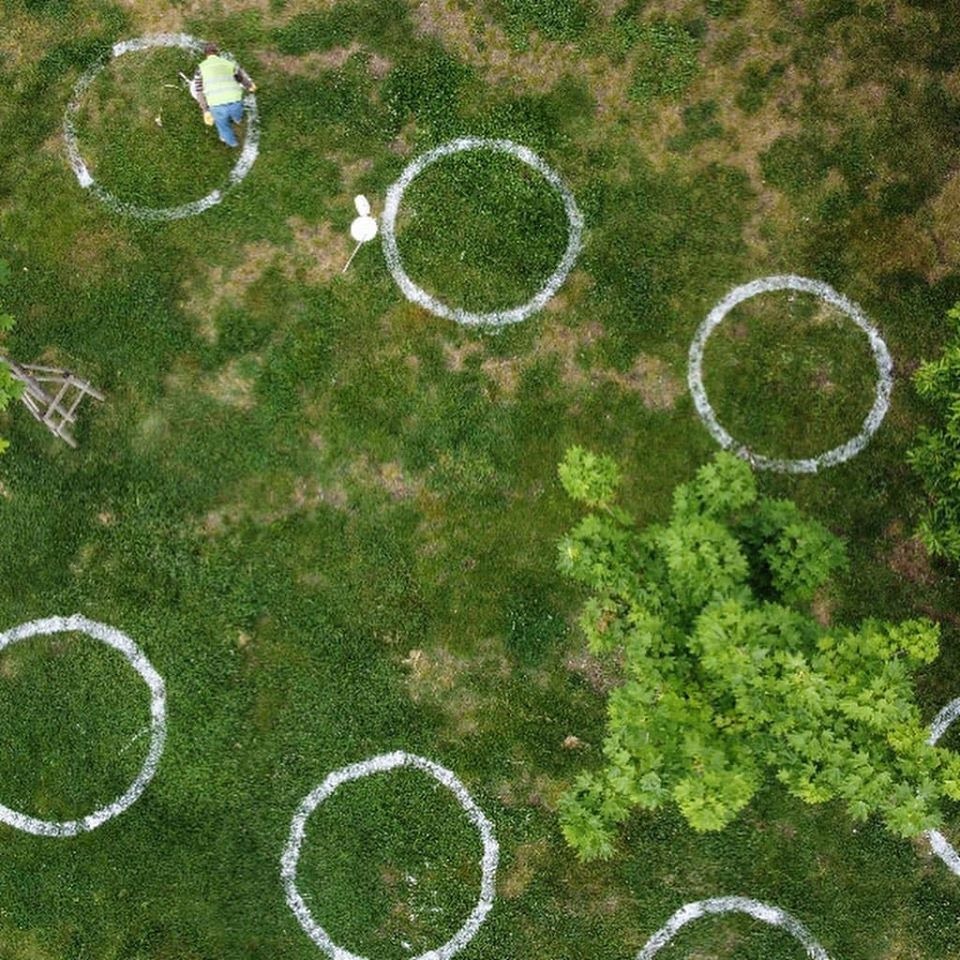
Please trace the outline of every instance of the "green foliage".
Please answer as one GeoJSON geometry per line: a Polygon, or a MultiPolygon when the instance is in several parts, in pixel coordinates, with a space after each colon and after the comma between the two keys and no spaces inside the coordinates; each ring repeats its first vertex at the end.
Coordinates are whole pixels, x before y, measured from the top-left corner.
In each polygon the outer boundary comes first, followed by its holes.
{"type": "Polygon", "coordinates": [[[699,71],[699,55],[702,43],[691,27],[672,20],[655,20],[641,25],[637,28],[636,36],[642,53],[628,93],[631,99],[643,102],[659,98],[677,99],[692,81],[699,71]]]}
{"type": "Polygon", "coordinates": [[[821,626],[802,605],[847,562],[842,543],[820,524],[804,516],[795,503],[759,496],[750,467],[729,453],[721,453],[676,491],[669,521],[637,532],[626,514],[608,505],[615,485],[601,479],[613,473],[607,460],[575,447],[564,460],[565,487],[581,500],[605,506],[603,515],[589,514],[560,543],[560,569],[592,590],[579,621],[594,655],[615,654],[622,666],[622,683],[609,696],[603,770],[581,775],[559,805],[564,835],[583,860],[613,855],[613,829],[636,809],[653,810],[671,802],[697,832],[727,827],[769,777],[781,781],[792,795],[812,804],[839,798],[858,821],[877,813],[898,836],[913,836],[940,823],[940,800],[959,795],[960,759],[927,743],[912,685],[912,673],[939,655],[939,627],[923,619],[896,624],[868,620],[857,628],[821,626]]]}
{"type": "Polygon", "coordinates": [[[595,454],[578,446],[569,448],[557,470],[564,489],[571,498],[590,507],[601,507],[609,504],[621,481],[621,474],[615,461],[608,456],[595,454]]]}
{"type": "Polygon", "coordinates": [[[919,524],[919,535],[930,553],[960,563],[960,488],[957,481],[960,476],[960,302],[946,313],[953,327],[953,339],[947,344],[939,358],[922,364],[914,375],[913,383],[919,396],[931,406],[938,418],[936,426],[920,428],[915,445],[907,453],[908,461],[923,481],[928,500],[926,511],[919,524]]]}

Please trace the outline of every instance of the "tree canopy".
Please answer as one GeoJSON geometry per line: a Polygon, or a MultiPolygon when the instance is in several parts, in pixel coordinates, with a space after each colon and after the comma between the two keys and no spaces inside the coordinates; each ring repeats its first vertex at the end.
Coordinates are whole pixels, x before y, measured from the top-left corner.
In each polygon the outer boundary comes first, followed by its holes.
{"type": "Polygon", "coordinates": [[[559,468],[562,484],[573,498],[594,509],[559,542],[559,569],[591,590],[579,620],[589,648],[595,655],[613,657],[620,666],[622,683],[610,693],[602,769],[581,774],[561,802],[561,823],[566,838],[584,860],[613,854],[616,826],[636,810],[653,810],[672,802],[695,831],[720,830],[734,819],[768,778],[776,778],[793,795],[811,804],[840,799],[857,821],[878,814],[895,834],[911,837],[941,823],[941,798],[960,799],[960,757],[931,744],[914,695],[913,674],[939,654],[939,627],[922,618],[895,624],[870,619],[857,626],[823,626],[810,614],[809,601],[848,560],[841,540],[790,501],[760,496],[750,467],[729,453],[720,453],[689,482],[676,487],[669,521],[638,530],[628,512],[612,502],[620,480],[615,462],[573,447],[559,468]]]}

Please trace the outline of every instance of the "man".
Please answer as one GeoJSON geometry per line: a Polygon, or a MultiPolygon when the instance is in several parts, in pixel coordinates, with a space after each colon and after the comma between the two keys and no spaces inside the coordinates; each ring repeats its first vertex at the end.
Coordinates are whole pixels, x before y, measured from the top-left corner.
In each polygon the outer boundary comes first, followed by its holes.
{"type": "Polygon", "coordinates": [[[216,125],[221,142],[232,148],[240,146],[230,124],[242,122],[243,117],[243,104],[242,99],[244,91],[255,92],[256,86],[248,75],[237,64],[219,55],[219,47],[213,43],[207,43],[204,48],[205,59],[198,67],[193,80],[193,92],[203,112],[204,122],[209,126],[216,125]]]}

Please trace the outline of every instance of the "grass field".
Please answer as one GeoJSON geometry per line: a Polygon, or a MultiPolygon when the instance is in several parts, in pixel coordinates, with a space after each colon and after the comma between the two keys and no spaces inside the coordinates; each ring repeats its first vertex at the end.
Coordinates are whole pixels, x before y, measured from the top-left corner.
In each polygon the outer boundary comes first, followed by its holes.
{"type": "MultiPolygon", "coordinates": [[[[943,623],[944,655],[924,676],[920,696],[928,717],[960,692],[958,577],[930,563],[912,536],[922,493],[903,457],[925,415],[908,375],[946,340],[945,310],[960,298],[960,40],[953,3],[854,0],[231,0],[3,0],[0,33],[0,256],[11,268],[0,301],[18,320],[4,347],[17,360],[71,367],[108,395],[81,408],[76,452],[48,436],[17,403],[0,420],[11,447],[0,462],[2,627],[75,611],[133,637],[167,682],[169,734],[157,776],[127,813],[76,839],[41,839],[0,826],[0,960],[298,960],[321,956],[287,908],[278,869],[296,806],[331,770],[394,749],[423,755],[456,773],[494,824],[502,852],[496,904],[463,959],[627,960],[684,902],[722,895],[750,896],[793,912],[836,960],[942,960],[960,956],[960,882],[922,845],[895,840],[874,822],[856,829],[839,807],[808,808],[771,786],[722,834],[696,836],[674,812],[630,820],[613,861],[579,865],[558,832],[555,800],[580,769],[599,765],[607,675],[587,656],[573,621],[582,598],[555,570],[556,539],[579,515],[558,483],[555,465],[573,442],[613,455],[625,468],[625,502],[644,524],[665,517],[673,490],[715,450],[686,390],[687,349],[700,322],[728,289],[758,277],[786,272],[823,280],[860,305],[888,343],[897,372],[890,414],[860,457],[817,476],[761,475],[763,491],[791,497],[848,541],[852,565],[816,612],[836,622],[931,615],[943,623]],[[573,191],[586,222],[583,253],[565,285],[542,313],[498,333],[468,330],[407,303],[391,278],[378,242],[362,248],[345,276],[354,194],[367,193],[379,214],[387,188],[415,156],[455,136],[507,137],[536,151],[573,191]],[[229,48],[258,82],[261,152],[249,176],[203,216],[161,224],[120,217],[79,186],[63,155],[62,116],[78,78],[120,39],[180,30],[229,48]]],[[[399,960],[438,946],[460,927],[478,897],[480,841],[453,797],[421,773],[406,770],[346,784],[310,818],[300,889],[333,938],[358,955],[399,960]]],[[[147,689],[119,655],[80,635],[28,640],[0,653],[0,803],[40,818],[79,817],[125,790],[146,754],[147,689]]],[[[739,439],[769,456],[811,456],[854,435],[870,405],[875,369],[864,336],[811,298],[779,294],[740,305],[708,343],[704,378],[720,420],[739,439]]],[[[434,164],[410,187],[397,224],[409,276],[450,305],[487,312],[529,299],[553,269],[568,240],[563,204],[533,171],[508,157],[469,153],[434,164]]],[[[108,65],[82,100],[79,145],[99,184],[123,201],[151,207],[189,203],[224,183],[233,161],[183,92],[164,86],[195,62],[182,50],[129,54],[108,65]]],[[[660,955],[666,960],[800,960],[804,950],[786,934],[739,917],[691,925],[660,955]]]]}

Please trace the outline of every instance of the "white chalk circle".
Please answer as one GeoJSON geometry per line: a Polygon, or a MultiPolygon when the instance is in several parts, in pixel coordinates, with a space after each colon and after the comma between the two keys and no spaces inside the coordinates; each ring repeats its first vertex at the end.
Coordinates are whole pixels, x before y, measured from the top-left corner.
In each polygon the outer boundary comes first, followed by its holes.
{"type": "Polygon", "coordinates": [[[582,240],[583,218],[572,193],[560,177],[533,150],[509,140],[463,137],[446,143],[420,156],[404,169],[400,177],[388,190],[381,223],[383,249],[389,270],[406,298],[436,315],[466,326],[481,327],[498,327],[520,322],[541,309],[557,292],[566,279],[580,252],[582,240]],[[403,266],[395,232],[399,206],[410,183],[429,166],[453,154],[474,150],[484,150],[510,155],[540,173],[561,196],[568,220],[569,231],[567,247],[557,268],[540,289],[529,301],[517,307],[485,313],[479,313],[448,306],[419,287],[407,274],[403,266]]]}
{"type": "MultiPolygon", "coordinates": [[[[928,840],[933,851],[954,874],[960,876],[960,856],[955,849],[941,832],[935,829],[930,829],[925,835],[928,840]]],[[[928,741],[931,746],[935,745],[960,714],[960,698],[956,698],[945,706],[932,721],[928,741]]]]}
{"type": "Polygon", "coordinates": [[[781,275],[762,278],[733,289],[712,309],[697,331],[689,351],[688,383],[697,412],[711,434],[723,448],[731,450],[758,468],[791,473],[815,473],[822,468],[836,465],[849,459],[862,451],[881,424],[888,410],[893,383],[893,364],[888,348],[877,330],[869,321],[860,307],[823,282],[792,275],[781,275]],[[756,453],[734,439],[719,422],[707,396],[702,373],[703,355],[708,338],[733,307],[757,295],[781,290],[793,290],[812,294],[842,311],[867,335],[877,368],[877,381],[874,402],[857,435],[845,443],[813,458],[789,459],[770,458],[756,453]]]}
{"type": "Polygon", "coordinates": [[[791,934],[805,949],[810,960],[831,960],[825,950],[813,937],[806,927],[784,910],[755,900],[741,897],[721,897],[686,904],[675,913],[660,930],[655,933],[637,955],[636,960],[650,960],[677,935],[684,926],[705,916],[729,913],[743,913],[772,926],[779,927],[791,934]]]}
{"type": "Polygon", "coordinates": [[[131,39],[113,44],[110,58],[96,63],[81,76],[74,89],[65,114],[63,130],[68,161],[82,187],[88,189],[116,213],[147,221],[171,221],[196,215],[221,202],[226,191],[241,182],[251,170],[259,151],[259,117],[255,95],[247,93],[244,98],[247,120],[246,136],[239,158],[229,174],[226,185],[213,191],[201,199],[175,207],[157,208],[145,207],[123,201],[111,194],[95,181],[80,153],[76,130],[76,120],[82,99],[93,82],[111,60],[128,53],[164,47],[181,48],[202,56],[204,43],[190,35],[162,33],[131,39]]]}
{"type": "Polygon", "coordinates": [[[401,752],[376,756],[333,772],[302,801],[292,822],[289,839],[281,860],[281,876],[285,889],[287,902],[303,929],[317,945],[334,960],[363,960],[365,959],[336,944],[312,915],[297,887],[297,871],[307,820],[317,807],[334,793],[342,784],[374,774],[410,766],[427,773],[452,792],[479,833],[483,847],[481,889],[480,896],[468,919],[452,938],[440,947],[417,956],[412,960],[449,960],[472,940],[493,904],[499,852],[492,825],[461,782],[451,771],[422,757],[401,752]]]}
{"type": "Polygon", "coordinates": [[[166,738],[166,701],[164,681],[134,641],[113,627],[76,615],[69,617],[53,617],[26,623],[0,634],[0,652],[19,641],[32,637],[73,631],[82,633],[120,652],[149,687],[151,698],[150,743],[146,759],[137,777],[122,796],[110,804],[78,820],[57,822],[38,819],[18,812],[0,804],[0,821],[22,831],[39,836],[58,837],[71,837],[94,829],[128,809],[141,795],[156,773],[166,738]]]}

